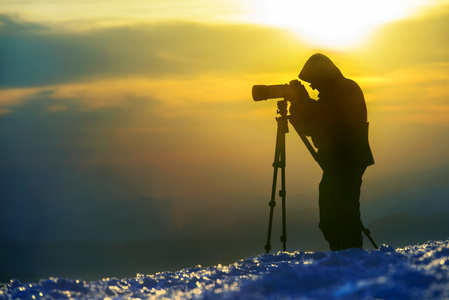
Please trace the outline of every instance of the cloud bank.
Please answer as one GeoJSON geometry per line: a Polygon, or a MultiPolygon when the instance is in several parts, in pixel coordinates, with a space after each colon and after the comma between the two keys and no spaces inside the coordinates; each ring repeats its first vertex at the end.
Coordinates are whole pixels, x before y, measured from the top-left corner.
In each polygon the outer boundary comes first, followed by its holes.
{"type": "MultiPolygon", "coordinates": [[[[294,78],[304,62],[314,52],[326,49],[314,49],[286,31],[253,25],[211,25],[179,22],[142,24],[92,30],[67,31],[3,14],[0,18],[0,114],[0,169],[2,204],[1,239],[27,239],[32,238],[122,240],[183,236],[228,228],[237,220],[245,220],[267,210],[266,197],[270,190],[275,131],[275,102],[253,103],[250,98],[251,84],[282,83],[294,78]]],[[[367,175],[381,179],[391,173],[398,174],[412,170],[439,167],[448,163],[445,147],[449,142],[447,132],[448,108],[447,75],[449,41],[445,32],[449,13],[390,24],[379,31],[369,49],[355,49],[349,53],[329,52],[347,76],[360,82],[367,98],[372,131],[371,139],[377,163],[367,175]]],[[[303,195],[301,204],[315,200],[319,171],[299,141],[291,134],[289,140],[289,195],[303,195]]]]}
{"type": "Polygon", "coordinates": [[[16,87],[39,86],[88,80],[100,77],[121,77],[135,75],[154,77],[168,76],[173,77],[203,74],[254,72],[270,71],[272,67],[280,65],[285,68],[287,59],[295,56],[294,49],[298,48],[293,36],[283,31],[266,27],[247,25],[210,25],[191,23],[158,23],[76,32],[61,32],[54,28],[47,28],[42,25],[31,23],[3,14],[0,18],[2,25],[0,33],[0,54],[2,66],[0,81],[1,87],[16,87]],[[264,60],[265,64],[260,64],[260,60],[264,60]]]}

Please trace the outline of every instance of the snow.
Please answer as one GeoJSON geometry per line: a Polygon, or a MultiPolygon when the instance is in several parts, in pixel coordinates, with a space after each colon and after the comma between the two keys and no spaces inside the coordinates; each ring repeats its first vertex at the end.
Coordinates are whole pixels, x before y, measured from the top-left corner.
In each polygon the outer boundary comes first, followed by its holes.
{"type": "Polygon", "coordinates": [[[87,282],[80,280],[61,278],[48,278],[35,283],[22,283],[18,280],[12,280],[7,284],[0,285],[0,299],[64,299],[68,298],[103,299],[264,299],[449,299],[449,240],[444,241],[430,241],[421,245],[415,245],[396,249],[387,245],[382,245],[379,250],[367,250],[353,249],[337,252],[305,252],[301,251],[272,253],[241,260],[227,266],[218,265],[209,267],[198,266],[174,272],[163,272],[152,275],[137,274],[135,278],[124,279],[108,278],[99,281],[87,282]]]}

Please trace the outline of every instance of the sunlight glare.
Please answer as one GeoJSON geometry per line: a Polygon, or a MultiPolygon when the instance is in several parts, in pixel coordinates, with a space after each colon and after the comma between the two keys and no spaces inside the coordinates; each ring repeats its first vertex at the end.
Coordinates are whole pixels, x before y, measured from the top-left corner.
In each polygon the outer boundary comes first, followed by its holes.
{"type": "Polygon", "coordinates": [[[251,17],[255,22],[288,28],[297,32],[299,36],[314,45],[336,48],[351,46],[360,42],[376,27],[387,22],[407,17],[421,7],[432,3],[432,1],[414,0],[381,0],[371,1],[349,0],[324,0],[302,1],[280,0],[248,0],[253,11],[251,17]]]}

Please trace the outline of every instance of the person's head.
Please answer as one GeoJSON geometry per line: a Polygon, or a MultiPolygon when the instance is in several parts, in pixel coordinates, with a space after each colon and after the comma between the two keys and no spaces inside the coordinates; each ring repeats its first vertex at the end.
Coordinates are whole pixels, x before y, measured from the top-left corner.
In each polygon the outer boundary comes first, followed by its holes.
{"type": "Polygon", "coordinates": [[[298,77],[302,80],[310,83],[310,86],[314,89],[321,90],[333,82],[343,77],[340,71],[330,59],[326,56],[320,53],[316,53],[309,58],[302,69],[298,77]]]}

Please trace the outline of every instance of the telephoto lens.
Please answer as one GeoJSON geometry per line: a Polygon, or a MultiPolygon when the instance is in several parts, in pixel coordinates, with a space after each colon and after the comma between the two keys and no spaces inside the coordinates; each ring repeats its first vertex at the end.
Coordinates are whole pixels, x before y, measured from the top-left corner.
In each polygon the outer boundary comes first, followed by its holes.
{"type": "Polygon", "coordinates": [[[254,102],[255,101],[260,101],[270,99],[279,98],[283,98],[286,96],[287,90],[290,86],[287,84],[281,84],[277,85],[254,85],[252,89],[252,94],[254,102]]]}

